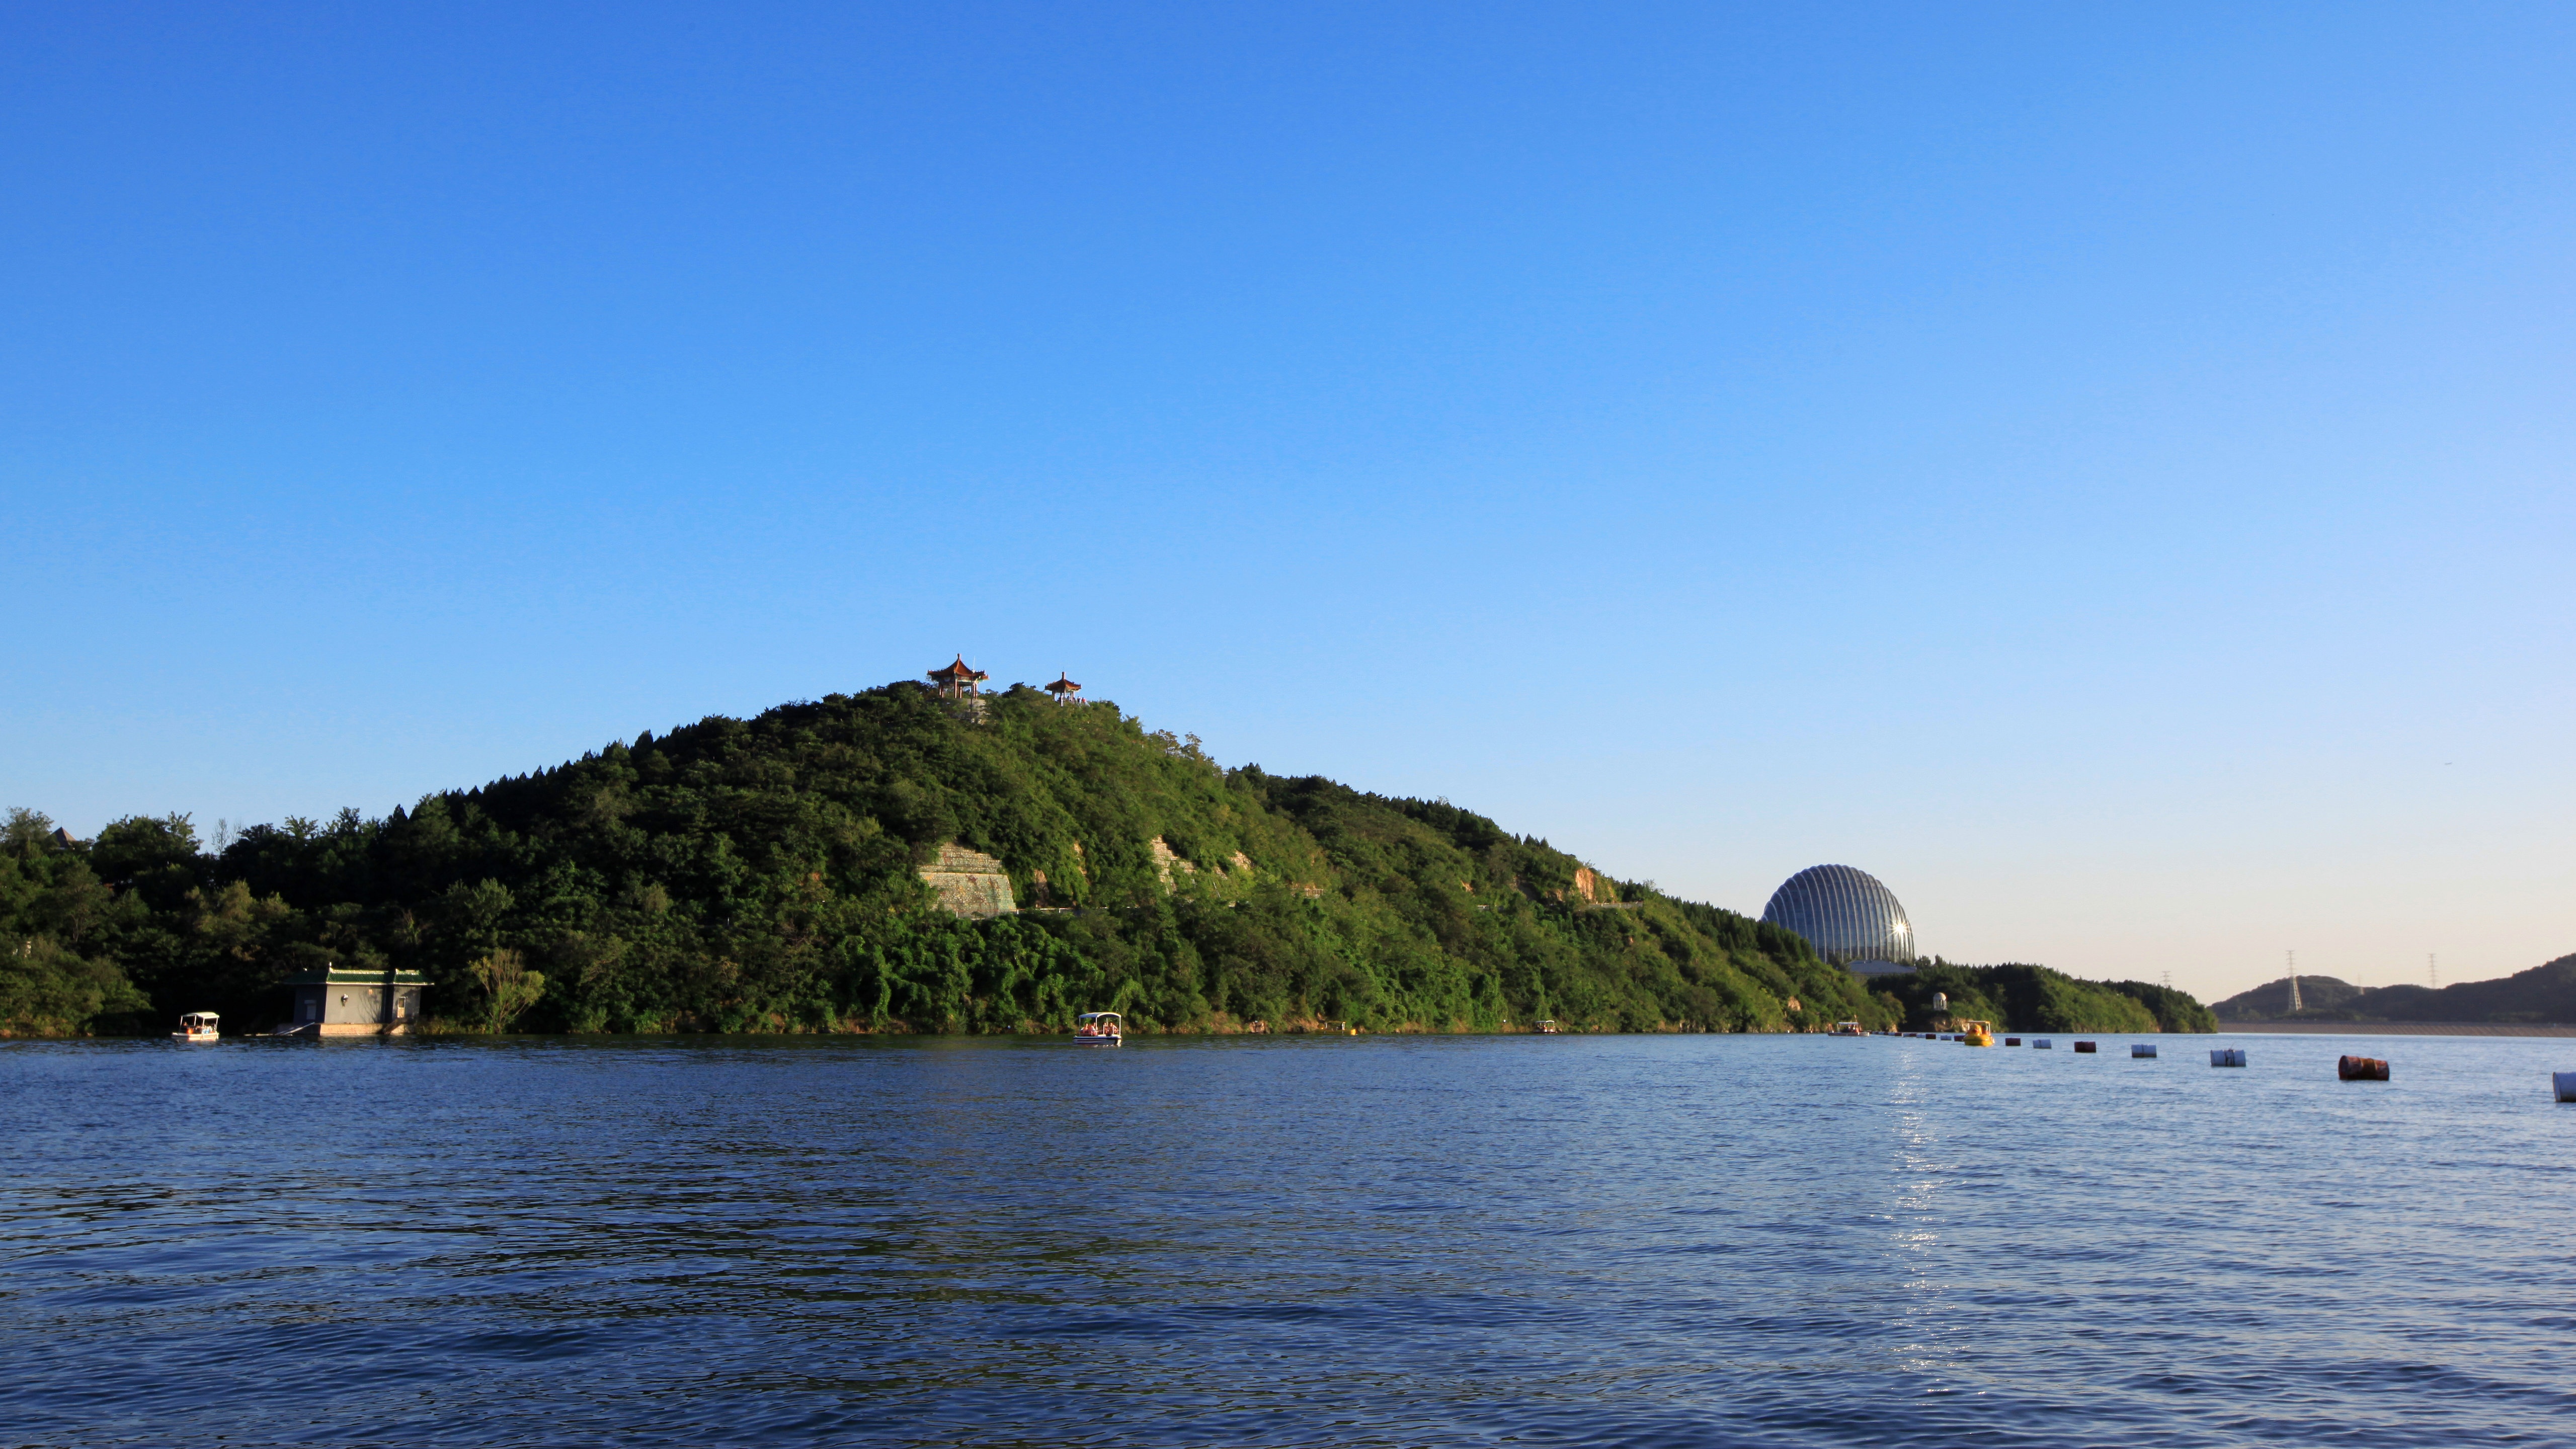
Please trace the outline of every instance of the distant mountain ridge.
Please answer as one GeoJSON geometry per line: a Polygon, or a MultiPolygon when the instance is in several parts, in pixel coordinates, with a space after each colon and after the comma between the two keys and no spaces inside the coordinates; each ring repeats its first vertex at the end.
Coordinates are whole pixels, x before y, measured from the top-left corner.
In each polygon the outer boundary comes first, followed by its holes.
{"type": "Polygon", "coordinates": [[[2576,1023],[2576,954],[2570,954],[2504,978],[2458,983],[2438,989],[2410,984],[2368,989],[2327,976],[2298,976],[2301,1011],[2289,1011],[2289,980],[2286,976],[2213,1004],[2211,1009],[2220,1022],[2259,1022],[2287,1020],[2485,1023],[2576,1023]]]}

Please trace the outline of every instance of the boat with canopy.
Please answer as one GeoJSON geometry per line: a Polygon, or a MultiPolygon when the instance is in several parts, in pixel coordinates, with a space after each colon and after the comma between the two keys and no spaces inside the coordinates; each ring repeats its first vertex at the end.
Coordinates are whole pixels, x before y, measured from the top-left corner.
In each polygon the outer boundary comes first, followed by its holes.
{"type": "Polygon", "coordinates": [[[1123,1018],[1119,1012],[1086,1012],[1079,1015],[1075,1039],[1079,1044],[1117,1046],[1121,1044],[1123,1037],[1123,1018]]]}

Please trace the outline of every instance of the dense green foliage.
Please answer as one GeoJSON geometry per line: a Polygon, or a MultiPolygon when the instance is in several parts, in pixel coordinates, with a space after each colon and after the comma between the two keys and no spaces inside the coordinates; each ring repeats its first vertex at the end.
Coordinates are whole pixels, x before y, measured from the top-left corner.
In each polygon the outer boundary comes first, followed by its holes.
{"type": "Polygon", "coordinates": [[[1081,1009],[1122,1009],[1139,1030],[1227,1030],[1257,1019],[1282,1029],[1336,1019],[1375,1029],[1495,1030],[1553,1017],[1592,1030],[1792,1030],[1849,1018],[1882,1025],[1888,1009],[1785,930],[1598,876],[1564,853],[1445,803],[1371,797],[1324,780],[1218,768],[1192,741],[1149,732],[1105,703],[1069,709],[1017,686],[972,711],[901,684],[618,743],[555,769],[425,798],[410,811],[253,827],[209,855],[185,818],[119,820],[86,845],[57,842],[33,814],[14,823],[1,906],[23,951],[9,964],[0,1030],[163,1029],[180,1010],[217,1009],[237,1028],[261,1029],[282,1014],[281,975],[318,964],[422,970],[432,981],[428,1014],[453,1030],[1003,1030],[1062,1028],[1081,1009]],[[951,840],[1001,859],[1027,912],[966,921],[936,909],[915,868],[951,840]]]}
{"type": "Polygon", "coordinates": [[[2146,982],[2083,982],[2038,965],[2014,964],[1978,967],[1956,965],[1936,958],[1909,975],[1874,978],[1872,984],[1902,1010],[1903,1030],[1935,1030],[1950,1019],[1984,1019],[2006,1031],[2213,1032],[2217,1026],[2211,1011],[2183,992],[2146,982]],[[1931,1001],[1936,993],[1947,995],[1947,1008],[1936,1010],[1931,1001]]]}
{"type": "Polygon", "coordinates": [[[2576,1023],[2576,955],[2568,955],[2503,978],[2458,983],[2437,989],[2412,984],[2368,989],[2328,977],[2299,977],[2301,1011],[2289,1011],[2289,981],[2284,977],[2215,1004],[2216,1016],[2229,1021],[2305,1020],[2474,1023],[2576,1023]]]}
{"type": "Polygon", "coordinates": [[[115,913],[113,894],[100,880],[85,853],[64,847],[50,821],[32,811],[14,810],[0,831],[0,961],[0,1034],[60,1035],[81,1031],[94,1022],[143,1009],[149,1003],[129,982],[110,952],[106,919],[115,913]]]}

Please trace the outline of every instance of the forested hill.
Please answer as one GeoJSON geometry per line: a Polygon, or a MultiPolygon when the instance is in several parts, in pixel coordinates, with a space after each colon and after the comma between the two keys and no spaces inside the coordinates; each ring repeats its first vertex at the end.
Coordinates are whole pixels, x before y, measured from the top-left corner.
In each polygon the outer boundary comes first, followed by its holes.
{"type": "Polygon", "coordinates": [[[1902,1004],[1907,1029],[1935,1029],[1962,1018],[1986,1020],[2005,1030],[2208,1033],[2218,1029],[2211,1011],[2186,993],[2170,987],[2139,981],[2104,982],[2078,980],[2041,966],[2026,964],[1967,966],[1936,959],[1922,963],[1910,974],[1879,977],[1870,984],[1902,1004]],[[1947,1004],[1934,1007],[1936,992],[1947,1004]]]}
{"type": "Polygon", "coordinates": [[[1344,1022],[1377,1029],[1505,1029],[1552,1017],[1582,1029],[1775,1031],[1895,1013],[1782,929],[1601,877],[1567,854],[1448,804],[1367,796],[1326,780],[1218,768],[1192,740],[1147,731],[1107,702],[1067,708],[1024,686],[990,697],[979,712],[903,683],[617,743],[558,768],[426,798],[409,811],[255,827],[208,855],[183,817],[122,819],[88,843],[55,841],[41,816],[16,814],[0,857],[0,903],[22,945],[0,976],[0,1024],[14,1031],[164,1030],[178,1011],[210,1008],[253,1031],[282,1019],[281,975],[320,964],[421,970],[433,983],[425,1010],[450,1029],[546,1031],[797,1030],[995,1031],[1063,1027],[1082,1009],[1118,1009],[1148,1032],[1344,1022]],[[983,921],[945,914],[917,873],[949,841],[999,858],[1024,912],[983,921]]]}
{"type": "Polygon", "coordinates": [[[2439,989],[2411,984],[2368,989],[2330,978],[2301,976],[2299,982],[2302,1011],[2289,1011],[2289,981],[2285,977],[2216,1003],[2212,1009],[2221,1020],[2253,1022],[2280,1020],[2481,1023],[2576,1023],[2576,953],[2502,978],[2457,983],[2439,989]]]}

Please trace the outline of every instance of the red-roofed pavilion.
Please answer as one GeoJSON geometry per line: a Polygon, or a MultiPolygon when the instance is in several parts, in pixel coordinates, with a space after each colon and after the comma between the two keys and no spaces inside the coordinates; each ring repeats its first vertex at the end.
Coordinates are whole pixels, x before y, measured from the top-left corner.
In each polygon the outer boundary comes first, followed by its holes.
{"type": "Polygon", "coordinates": [[[938,688],[938,692],[952,699],[978,694],[977,683],[990,677],[988,673],[972,669],[964,664],[961,653],[952,664],[929,672],[928,676],[938,688]]]}

